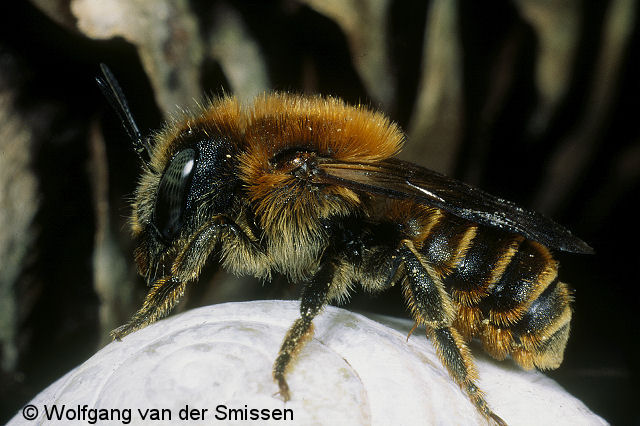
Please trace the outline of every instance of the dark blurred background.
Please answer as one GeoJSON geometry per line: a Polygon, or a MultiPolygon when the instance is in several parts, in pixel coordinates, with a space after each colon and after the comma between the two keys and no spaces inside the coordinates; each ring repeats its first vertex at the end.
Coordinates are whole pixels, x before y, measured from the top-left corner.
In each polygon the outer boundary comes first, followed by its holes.
{"type": "MultiPolygon", "coordinates": [[[[451,175],[554,218],[596,248],[596,256],[557,254],[561,262],[561,278],[575,289],[574,320],[563,366],[547,374],[613,424],[640,424],[637,407],[638,387],[640,281],[632,269],[640,264],[637,207],[640,194],[640,134],[639,5],[633,0],[547,2],[532,0],[494,2],[454,1],[350,0],[330,3],[319,0],[245,1],[152,1],[28,0],[0,5],[0,423],[7,420],[39,391],[90,356],[108,341],[108,331],[124,322],[139,305],[146,289],[135,273],[127,224],[128,204],[137,179],[138,164],[120,124],[94,83],[100,61],[108,64],[121,82],[142,130],[155,129],[181,107],[190,107],[205,94],[233,93],[246,101],[262,91],[273,89],[335,95],[385,111],[408,131],[404,158],[451,175]]],[[[222,301],[296,297],[297,288],[278,279],[272,285],[224,275],[213,258],[201,281],[193,285],[179,310],[222,301]]],[[[347,308],[406,316],[400,293],[392,291],[376,297],[355,293],[347,308]]]]}

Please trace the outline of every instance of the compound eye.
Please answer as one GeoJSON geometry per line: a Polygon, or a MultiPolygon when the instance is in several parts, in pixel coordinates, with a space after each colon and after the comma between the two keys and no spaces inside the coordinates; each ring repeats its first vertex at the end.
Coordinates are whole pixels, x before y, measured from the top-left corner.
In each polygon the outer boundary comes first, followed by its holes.
{"type": "Polygon", "coordinates": [[[154,221],[156,226],[165,240],[171,241],[183,225],[187,196],[190,186],[195,164],[196,156],[195,150],[189,148],[179,152],[171,161],[161,178],[158,190],[154,213],[154,221]]]}

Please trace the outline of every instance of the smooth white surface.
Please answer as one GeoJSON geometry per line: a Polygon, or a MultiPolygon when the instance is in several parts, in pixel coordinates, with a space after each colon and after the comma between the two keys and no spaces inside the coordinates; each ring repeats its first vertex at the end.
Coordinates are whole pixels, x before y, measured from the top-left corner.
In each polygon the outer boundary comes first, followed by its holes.
{"type": "MultiPolygon", "coordinates": [[[[315,319],[315,336],[305,347],[288,376],[292,399],[285,404],[276,394],[277,388],[271,377],[272,366],[286,331],[298,316],[298,303],[285,301],[261,301],[223,304],[196,309],[161,321],[109,345],[43,391],[31,403],[40,411],[36,421],[26,421],[20,412],[8,424],[52,424],[43,415],[45,405],[70,408],[77,411],[86,404],[87,408],[131,410],[131,424],[165,424],[186,423],[178,418],[180,408],[207,409],[203,420],[193,420],[193,424],[384,425],[453,424],[486,424],[460,389],[450,378],[438,359],[431,344],[418,329],[407,343],[406,338],[412,322],[382,317],[375,317],[387,325],[339,308],[329,307],[315,319]],[[218,405],[239,409],[292,409],[293,421],[260,420],[240,422],[215,419],[218,405]],[[154,409],[170,409],[172,421],[142,420],[139,411],[154,409]]],[[[480,376],[479,384],[493,410],[511,425],[564,425],[607,424],[583,404],[541,373],[522,371],[509,361],[498,363],[473,350],[480,376]]],[[[53,422],[60,424],[88,424],[89,417],[81,421],[53,422]]],[[[122,421],[98,421],[94,424],[122,424],[122,421]]]]}

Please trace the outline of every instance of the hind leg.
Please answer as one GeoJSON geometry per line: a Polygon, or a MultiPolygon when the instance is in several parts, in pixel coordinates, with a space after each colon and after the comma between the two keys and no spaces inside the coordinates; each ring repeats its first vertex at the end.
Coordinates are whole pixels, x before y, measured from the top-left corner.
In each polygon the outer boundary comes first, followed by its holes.
{"type": "Polygon", "coordinates": [[[404,283],[404,294],[414,319],[418,324],[424,324],[427,328],[427,334],[433,342],[439,357],[451,376],[467,394],[479,412],[489,419],[501,425],[506,423],[490,409],[482,393],[475,383],[477,375],[470,353],[461,336],[452,325],[455,315],[455,309],[450,297],[445,290],[439,275],[422,257],[415,249],[412,242],[404,240],[400,251],[406,275],[404,283]]]}

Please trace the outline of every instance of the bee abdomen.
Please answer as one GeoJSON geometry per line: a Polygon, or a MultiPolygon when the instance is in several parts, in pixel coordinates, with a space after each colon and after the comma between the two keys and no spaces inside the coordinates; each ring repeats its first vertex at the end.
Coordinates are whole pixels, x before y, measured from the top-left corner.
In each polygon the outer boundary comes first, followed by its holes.
{"type": "Polygon", "coordinates": [[[499,278],[491,287],[489,296],[483,299],[479,307],[492,324],[503,326],[507,326],[516,322],[520,319],[530,305],[557,276],[557,263],[551,256],[549,252],[544,246],[529,240],[524,240],[518,248],[517,252],[512,255],[508,264],[499,278]]]}
{"type": "Polygon", "coordinates": [[[510,354],[516,362],[525,368],[555,368],[560,365],[568,336],[571,313],[569,291],[565,284],[559,282],[557,276],[557,263],[545,247],[531,240],[524,240],[513,255],[500,277],[491,287],[488,296],[480,301],[479,306],[483,323],[479,328],[484,350],[497,359],[504,359],[510,354]]]}
{"type": "Polygon", "coordinates": [[[455,265],[453,269],[445,276],[444,283],[453,300],[458,306],[458,312],[456,327],[467,340],[481,333],[483,319],[489,315],[482,308],[484,300],[491,300],[493,290],[511,264],[514,257],[518,252],[518,248],[523,240],[520,236],[500,232],[480,227],[476,232],[474,237],[465,248],[464,254],[455,265]]]}
{"type": "Polygon", "coordinates": [[[485,229],[478,232],[467,248],[465,254],[446,277],[445,284],[457,301],[477,303],[488,296],[491,289],[502,275],[516,252],[522,238],[516,236],[494,232],[485,229]]]}
{"type": "Polygon", "coordinates": [[[489,296],[492,288],[502,275],[509,264],[523,238],[512,234],[505,233],[482,227],[476,224],[440,213],[436,213],[424,238],[420,252],[442,275],[444,286],[458,307],[458,313],[455,326],[466,340],[480,333],[484,315],[480,308],[480,302],[489,296]]]}
{"type": "Polygon", "coordinates": [[[557,263],[545,246],[517,235],[498,231],[448,217],[443,215],[431,228],[422,244],[421,253],[443,275],[443,283],[458,308],[454,327],[467,339],[480,335],[486,352],[498,359],[503,359],[510,355],[523,367],[554,368],[560,364],[568,336],[570,316],[570,294],[567,286],[557,280],[557,263]]]}
{"type": "Polygon", "coordinates": [[[568,340],[571,316],[571,309],[570,304],[572,299],[571,292],[567,285],[555,279],[531,304],[520,320],[511,328],[514,336],[514,349],[511,355],[517,363],[526,368],[554,369],[561,364],[565,347],[568,340]]]}

